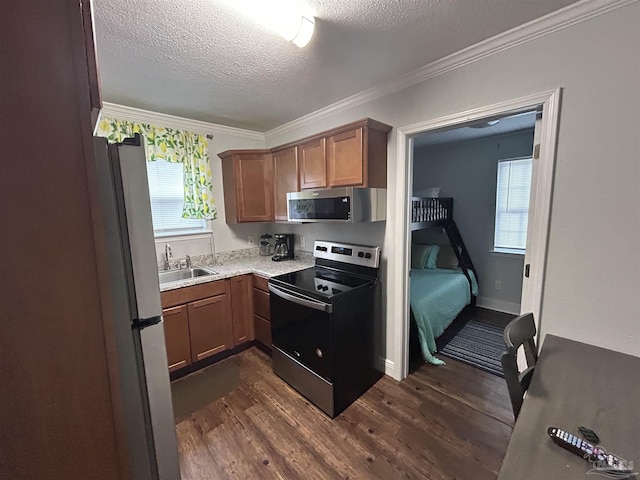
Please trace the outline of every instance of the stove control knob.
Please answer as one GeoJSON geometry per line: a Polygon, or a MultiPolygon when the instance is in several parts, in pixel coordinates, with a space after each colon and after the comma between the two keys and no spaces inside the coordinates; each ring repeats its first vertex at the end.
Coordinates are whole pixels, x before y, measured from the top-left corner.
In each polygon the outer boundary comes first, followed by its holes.
{"type": "Polygon", "coordinates": [[[317,287],[318,290],[323,290],[323,285],[321,284],[320,283],[317,287]]]}
{"type": "Polygon", "coordinates": [[[358,252],[358,257],[360,257],[360,258],[364,257],[364,252],[358,252]]]}
{"type": "Polygon", "coordinates": [[[327,291],[329,287],[327,286],[322,286],[322,290],[325,291],[327,291]]]}
{"type": "Polygon", "coordinates": [[[371,254],[370,253],[366,253],[365,256],[366,260],[367,259],[371,258],[371,254]]]}
{"type": "Polygon", "coordinates": [[[318,357],[321,358],[323,357],[323,353],[321,349],[320,348],[316,348],[315,352],[318,357]]]}

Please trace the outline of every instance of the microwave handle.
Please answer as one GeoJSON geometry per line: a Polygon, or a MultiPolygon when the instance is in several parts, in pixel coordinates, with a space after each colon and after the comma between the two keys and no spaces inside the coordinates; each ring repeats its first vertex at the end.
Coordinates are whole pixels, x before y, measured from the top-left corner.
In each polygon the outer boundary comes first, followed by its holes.
{"type": "Polygon", "coordinates": [[[269,284],[268,288],[271,293],[284,299],[303,306],[313,309],[329,313],[333,312],[332,311],[332,305],[320,302],[315,300],[309,299],[296,295],[291,294],[269,284]]]}

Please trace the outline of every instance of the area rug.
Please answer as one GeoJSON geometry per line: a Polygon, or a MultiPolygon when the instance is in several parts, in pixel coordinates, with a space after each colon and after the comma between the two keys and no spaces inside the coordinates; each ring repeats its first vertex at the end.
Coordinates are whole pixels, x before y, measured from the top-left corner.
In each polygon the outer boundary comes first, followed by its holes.
{"type": "Polygon", "coordinates": [[[186,417],[205,406],[224,396],[234,389],[238,383],[239,367],[232,359],[227,359],[174,382],[171,385],[174,415],[177,424],[186,417]]]}
{"type": "Polygon", "coordinates": [[[500,377],[504,377],[501,362],[501,355],[505,350],[505,346],[503,338],[503,328],[478,322],[470,319],[451,340],[443,347],[439,350],[439,354],[458,360],[500,377]]]}

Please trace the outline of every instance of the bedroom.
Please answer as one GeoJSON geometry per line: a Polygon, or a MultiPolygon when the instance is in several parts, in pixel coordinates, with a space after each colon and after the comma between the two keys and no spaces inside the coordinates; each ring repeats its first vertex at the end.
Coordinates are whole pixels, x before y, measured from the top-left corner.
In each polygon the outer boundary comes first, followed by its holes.
{"type": "MultiPolygon", "coordinates": [[[[481,292],[469,306],[471,299],[451,303],[450,310],[441,312],[443,325],[438,327],[438,333],[451,322],[463,305],[469,305],[438,344],[439,352],[447,342],[448,336],[455,335],[469,318],[503,327],[511,318],[520,313],[528,205],[528,201],[517,206],[526,209],[524,213],[506,213],[509,202],[509,179],[506,161],[531,158],[533,150],[535,116],[534,112],[505,117],[491,121],[417,136],[414,140],[413,167],[413,197],[453,197],[453,214],[451,218],[455,221],[479,283],[476,288],[481,292]],[[501,180],[503,195],[498,211],[503,212],[500,239],[496,239],[496,195],[499,165],[503,167],[501,180]],[[508,315],[492,314],[494,310],[508,315]]],[[[412,246],[438,244],[441,251],[444,245],[453,261],[448,264],[457,265],[457,260],[450,247],[450,241],[442,227],[428,225],[412,226],[412,246]]],[[[419,271],[422,267],[412,261],[413,282],[429,270],[419,271]]],[[[528,200],[531,170],[525,171],[526,192],[521,192],[528,200]]],[[[488,360],[499,371],[499,351],[495,351],[493,359],[488,360]]],[[[439,266],[448,267],[444,252],[437,256],[439,266]]],[[[481,341],[475,346],[470,338],[469,352],[483,347],[481,341]]],[[[430,352],[425,351],[423,355],[436,362],[430,352]]],[[[411,295],[418,288],[411,283],[411,295]]]]}
{"type": "MultiPolygon", "coordinates": [[[[255,147],[273,147],[362,117],[371,117],[394,126],[388,142],[389,211],[394,211],[396,189],[405,179],[402,171],[395,171],[399,156],[396,129],[556,88],[563,89],[559,124],[541,324],[542,334],[556,334],[638,356],[640,304],[638,298],[640,261],[637,246],[640,241],[640,200],[637,132],[640,95],[637,80],[640,69],[637,30],[640,8],[636,1],[587,1],[574,9],[477,46],[404,80],[331,105],[291,123],[250,138],[255,147]]],[[[65,181],[52,166],[51,158],[71,164],[71,157],[63,155],[58,136],[63,129],[50,130],[66,107],[51,87],[58,86],[68,104],[76,97],[59,79],[73,69],[56,68],[41,52],[56,45],[50,41],[33,48],[33,58],[50,67],[30,94],[36,101],[24,106],[28,116],[15,107],[15,118],[7,119],[3,133],[7,154],[26,161],[5,164],[4,191],[14,193],[22,206],[20,214],[7,212],[7,218],[21,226],[22,234],[3,237],[8,271],[15,272],[12,282],[3,283],[3,311],[11,321],[3,324],[13,326],[3,338],[24,347],[18,357],[38,381],[29,383],[6,369],[8,384],[3,397],[5,434],[1,442],[6,451],[15,453],[16,463],[8,467],[47,470],[15,447],[15,439],[24,439],[36,446],[68,445],[69,431],[62,418],[78,420],[73,425],[88,435],[75,439],[71,446],[98,445],[94,432],[105,426],[91,421],[97,409],[110,407],[102,400],[88,406],[77,400],[90,392],[72,376],[66,377],[66,385],[56,385],[56,367],[45,356],[60,355],[64,345],[79,352],[78,340],[43,325],[25,332],[24,326],[43,316],[72,319],[85,327],[82,343],[87,346],[93,337],[94,350],[83,348],[87,356],[86,368],[98,364],[94,352],[103,351],[97,326],[82,323],[86,318],[83,300],[94,297],[77,294],[77,307],[69,299],[56,274],[67,271],[70,284],[85,292],[72,273],[82,273],[85,285],[94,285],[96,273],[86,267],[94,262],[88,240],[77,249],[78,242],[63,230],[63,215],[44,202],[37,208],[31,207],[32,197],[16,187],[15,176],[24,174],[23,166],[30,162],[39,167],[29,176],[48,192],[66,193],[48,182],[52,178],[65,181]],[[24,153],[24,126],[33,120],[47,142],[33,142],[38,155],[24,153]],[[24,428],[27,419],[38,420],[38,425],[63,425],[43,438],[24,428]],[[67,403],[54,405],[61,418],[50,415],[54,404],[43,401],[54,394],[66,394],[67,403]],[[38,312],[30,294],[46,300],[38,312]],[[56,105],[47,117],[42,114],[43,105],[56,105]],[[56,272],[43,271],[42,265],[55,265],[56,272]],[[28,416],[21,407],[28,401],[31,408],[28,416]],[[27,312],[5,306],[29,306],[27,312]],[[33,268],[24,271],[25,257],[33,268]],[[49,98],[35,94],[41,87],[49,98]],[[42,235],[43,224],[51,235],[42,235]]],[[[400,358],[394,326],[399,298],[398,256],[402,248],[396,236],[399,219],[390,216],[386,226],[323,230],[315,226],[300,226],[296,233],[309,243],[330,233],[348,240],[365,237],[384,246],[386,296],[387,328],[387,374],[399,377],[400,358]]],[[[86,467],[85,473],[93,470],[91,462],[81,462],[86,449],[78,448],[74,466],[61,455],[51,458],[70,468],[86,467]]],[[[109,398],[107,369],[101,368],[90,384],[109,398]]],[[[226,231],[228,241],[246,244],[246,236],[262,229],[226,231]]],[[[64,22],[34,22],[39,28],[47,24],[66,40],[64,22]]],[[[3,365],[16,365],[15,348],[2,349],[3,365]]],[[[71,171],[79,186],[83,174],[80,160],[71,171]]],[[[484,445],[482,435],[471,439],[472,444],[484,445]]],[[[398,433],[389,430],[382,435],[382,441],[398,433]]],[[[8,27],[16,37],[29,38],[8,27]]],[[[7,84],[18,87],[16,82],[6,77],[7,84]]],[[[34,14],[24,9],[25,19],[34,14]]]]}

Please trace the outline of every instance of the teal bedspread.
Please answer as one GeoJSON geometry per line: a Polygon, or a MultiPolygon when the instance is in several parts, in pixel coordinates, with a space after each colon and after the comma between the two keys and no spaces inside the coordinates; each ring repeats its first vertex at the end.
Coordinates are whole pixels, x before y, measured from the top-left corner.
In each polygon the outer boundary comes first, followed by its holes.
{"type": "MultiPolygon", "coordinates": [[[[427,362],[438,365],[445,363],[432,355],[436,352],[435,339],[440,336],[462,310],[472,300],[468,280],[461,270],[437,269],[412,269],[410,280],[410,304],[416,321],[422,353],[427,362]]],[[[469,271],[472,282],[473,295],[478,295],[478,286],[473,272],[469,271]]]]}

